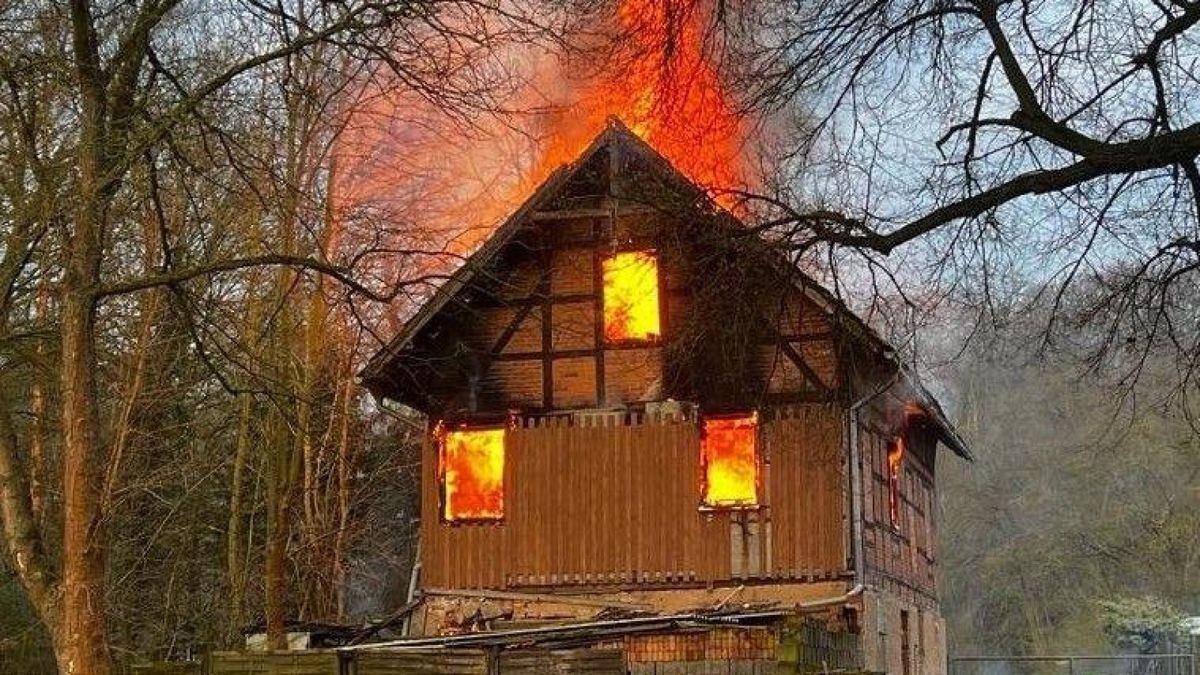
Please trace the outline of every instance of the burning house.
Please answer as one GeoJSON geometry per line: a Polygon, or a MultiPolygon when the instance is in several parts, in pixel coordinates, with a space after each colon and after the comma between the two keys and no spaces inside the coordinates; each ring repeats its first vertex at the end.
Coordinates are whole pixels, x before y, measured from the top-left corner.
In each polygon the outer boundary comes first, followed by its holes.
{"type": "Polygon", "coordinates": [[[704,198],[704,194],[636,135],[615,121],[576,159],[553,174],[433,296],[362,372],[372,393],[418,409],[431,420],[423,461],[417,606],[408,631],[423,644],[607,645],[623,649],[630,672],[655,672],[648,664],[670,661],[768,663],[800,648],[830,667],[902,674],[944,672],[944,637],[937,596],[935,457],[941,448],[968,459],[968,451],[938,405],[875,332],[752,231],[704,198]],[[824,637],[796,647],[795,636],[814,629],[824,637]]]}

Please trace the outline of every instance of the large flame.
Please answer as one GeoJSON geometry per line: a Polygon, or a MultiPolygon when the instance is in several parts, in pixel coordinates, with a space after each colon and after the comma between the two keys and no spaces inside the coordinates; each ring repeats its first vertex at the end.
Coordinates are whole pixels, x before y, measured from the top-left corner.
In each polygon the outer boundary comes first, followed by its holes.
{"type": "Polygon", "coordinates": [[[443,488],[443,516],[446,521],[467,520],[492,520],[502,518],[504,509],[503,475],[504,469],[504,428],[489,429],[463,429],[439,432],[439,473],[443,488]]]}
{"type": "Polygon", "coordinates": [[[602,262],[603,290],[603,306],[605,337],[611,342],[655,339],[661,334],[657,260],[653,252],[623,252],[607,258],[602,262]]]}
{"type": "Polygon", "coordinates": [[[705,420],[701,448],[703,475],[703,505],[710,507],[740,507],[757,506],[758,500],[757,415],[747,417],[731,418],[711,418],[705,420]]]}
{"type": "MultiPolygon", "coordinates": [[[[589,75],[569,84],[574,88],[562,113],[552,116],[545,130],[545,153],[532,172],[538,178],[575,157],[601,130],[609,117],[616,117],[666,157],[690,179],[709,189],[741,188],[749,181],[744,153],[749,131],[747,123],[737,111],[710,59],[715,43],[706,29],[711,23],[707,3],[690,0],[619,0],[615,29],[626,45],[589,75]]],[[[550,72],[548,77],[573,79],[571,73],[550,72]]]]}
{"type": "MultiPolygon", "coordinates": [[[[434,229],[474,228],[450,247],[458,252],[472,247],[556,168],[576,158],[614,116],[668,158],[680,171],[705,188],[742,188],[751,182],[745,151],[752,130],[725,89],[711,56],[720,50],[706,28],[713,23],[707,0],[618,0],[615,16],[592,33],[605,36],[592,54],[570,57],[532,47],[506,58],[507,67],[522,70],[528,85],[509,94],[500,106],[517,114],[473,120],[469,131],[414,93],[385,82],[370,81],[347,104],[353,112],[338,139],[339,173],[335,187],[343,211],[370,210],[365,215],[393,220],[408,219],[434,229]]],[[[599,39],[579,37],[581,43],[599,39]]]]}
{"type": "Polygon", "coordinates": [[[724,89],[711,55],[718,51],[706,28],[712,24],[710,0],[617,0],[616,14],[588,29],[621,45],[604,53],[608,42],[580,36],[578,42],[598,42],[599,53],[568,58],[540,47],[510,45],[502,54],[502,69],[520,72],[511,92],[503,87],[497,107],[514,113],[475,116],[463,125],[463,117],[422,99],[418,93],[378,72],[344,103],[351,112],[337,136],[331,190],[338,220],[344,221],[345,258],[355,260],[357,274],[388,290],[403,287],[406,304],[379,317],[383,332],[394,332],[451,269],[457,266],[558,167],[577,158],[614,116],[655,148],[696,184],[715,190],[718,201],[729,207],[732,200],[720,197],[720,189],[749,187],[753,182],[745,151],[752,130],[724,89]],[[378,253],[361,254],[365,244],[378,253]]]}

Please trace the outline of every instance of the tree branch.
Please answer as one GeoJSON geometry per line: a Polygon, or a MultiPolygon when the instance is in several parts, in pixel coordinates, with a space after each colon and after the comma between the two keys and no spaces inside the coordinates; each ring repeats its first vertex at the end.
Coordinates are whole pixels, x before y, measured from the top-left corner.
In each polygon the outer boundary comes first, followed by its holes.
{"type": "Polygon", "coordinates": [[[46,625],[55,626],[55,596],[58,590],[52,568],[44,553],[40,534],[34,517],[28,482],[19,462],[17,453],[18,441],[7,401],[0,395],[0,515],[3,522],[5,547],[10,557],[9,564],[15,571],[30,600],[46,625]]]}
{"type": "Polygon", "coordinates": [[[840,245],[872,249],[886,255],[900,245],[956,220],[978,216],[1022,196],[1057,192],[1102,176],[1132,173],[1194,161],[1200,153],[1200,123],[1181,130],[1154,137],[1105,146],[1101,151],[1065,167],[1027,172],[986,190],[945,205],[891,232],[877,234],[855,219],[825,211],[806,214],[795,213],[786,219],[812,228],[819,238],[840,245]]]}
{"type": "Polygon", "coordinates": [[[174,270],[103,286],[96,294],[97,299],[126,294],[157,287],[175,285],[202,277],[256,267],[284,266],[310,270],[333,278],[354,292],[380,302],[387,302],[395,297],[395,292],[379,293],[353,279],[348,269],[323,261],[308,257],[278,254],[268,254],[241,258],[234,258],[185,269],[174,270]]]}

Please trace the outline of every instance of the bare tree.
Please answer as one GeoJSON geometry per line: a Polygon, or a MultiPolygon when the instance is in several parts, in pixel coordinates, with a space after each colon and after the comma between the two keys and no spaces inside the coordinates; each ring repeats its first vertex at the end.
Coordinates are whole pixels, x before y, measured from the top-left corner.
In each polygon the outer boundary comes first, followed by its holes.
{"type": "MultiPolygon", "coordinates": [[[[1117,345],[1174,342],[1190,374],[1200,356],[1200,335],[1189,321],[1200,267],[1199,82],[1195,74],[1200,4],[1186,1],[1066,0],[1059,2],[1013,2],[1006,0],[839,0],[797,4],[717,3],[717,41],[726,51],[725,70],[751,111],[773,115],[785,110],[799,120],[792,133],[780,135],[778,150],[789,172],[761,194],[745,195],[747,207],[762,209],[762,225],[804,252],[840,247],[879,272],[922,282],[926,299],[940,291],[970,289],[984,313],[995,308],[977,293],[1047,295],[1060,307],[1069,295],[1090,301],[1076,305],[1075,317],[1104,328],[1106,339],[1093,345],[1099,359],[1117,345]],[[1011,285],[1017,278],[1037,282],[1020,288],[1011,285]]],[[[1071,330],[1064,313],[1051,313],[1043,337],[1053,341],[1071,330]]]]}
{"type": "Polygon", "coordinates": [[[124,388],[125,405],[111,406],[102,386],[110,355],[102,344],[120,345],[128,320],[154,327],[165,300],[174,298],[177,324],[206,363],[220,357],[203,351],[193,316],[218,276],[230,277],[224,289],[253,281],[253,269],[282,268],[280,284],[320,275],[334,280],[350,295],[386,302],[405,284],[403,269],[389,278],[358,282],[356,266],[370,256],[288,246],[278,235],[293,231],[304,237],[303,223],[261,210],[260,215],[279,225],[274,237],[247,240],[219,227],[221,213],[253,202],[264,174],[295,195],[305,186],[247,152],[246,135],[253,135],[255,104],[269,106],[280,99],[264,99],[262,82],[281,76],[287,84],[295,58],[321,49],[347,86],[378,75],[435,105],[460,111],[488,108],[498,62],[480,69],[500,43],[541,33],[542,27],[520,9],[454,1],[382,4],[373,2],[185,4],[170,0],[95,2],[73,0],[68,3],[18,3],[0,7],[0,152],[2,156],[0,211],[0,349],[5,398],[53,387],[58,424],[57,467],[62,521],[45,517],[39,486],[53,466],[17,422],[18,401],[5,401],[0,411],[0,507],[9,562],[53,641],[58,668],[65,673],[107,673],[109,665],[105,604],[108,533],[106,499],[120,487],[119,457],[148,371],[149,342],[137,337],[124,388]],[[48,289],[51,301],[38,306],[38,289],[48,289]],[[178,211],[165,203],[177,197],[178,211]]]}

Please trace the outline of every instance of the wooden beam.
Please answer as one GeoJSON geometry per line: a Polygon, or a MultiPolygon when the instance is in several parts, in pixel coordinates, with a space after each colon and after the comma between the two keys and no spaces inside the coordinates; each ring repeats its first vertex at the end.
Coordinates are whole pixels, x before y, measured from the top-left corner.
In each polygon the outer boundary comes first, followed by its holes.
{"type": "Polygon", "coordinates": [[[541,260],[543,266],[542,271],[542,276],[539,283],[539,293],[543,298],[541,316],[543,365],[542,370],[543,406],[550,410],[554,407],[553,384],[553,332],[552,315],[553,303],[551,296],[552,285],[553,251],[549,249],[543,249],[541,260]]]}
{"type": "MultiPolygon", "coordinates": [[[[605,356],[604,352],[605,340],[605,333],[603,309],[603,261],[604,257],[601,247],[597,245],[592,249],[593,283],[593,312],[594,344],[596,348],[594,363],[594,372],[596,405],[603,405],[606,399],[605,356]]],[[[593,226],[593,236],[598,241],[604,236],[605,228],[602,221],[597,221],[593,226]]]]}
{"type": "Polygon", "coordinates": [[[593,356],[597,350],[591,349],[575,349],[571,350],[563,350],[544,352],[526,352],[502,354],[497,355],[496,360],[503,362],[565,358],[593,356]]]}
{"type": "Polygon", "coordinates": [[[803,356],[795,350],[779,331],[776,325],[765,317],[760,317],[769,328],[776,344],[797,367],[808,381],[819,391],[826,392],[831,392],[835,389],[824,384],[818,376],[807,363],[803,356]]]}
{"type": "Polygon", "coordinates": [[[493,360],[501,353],[511,340],[522,323],[525,321],[536,305],[529,304],[522,307],[515,315],[513,319],[498,338],[489,351],[485,358],[489,361],[493,360]]]}
{"type": "Polygon", "coordinates": [[[586,348],[530,352],[514,352],[497,355],[495,360],[508,362],[509,361],[534,360],[548,358],[552,359],[578,357],[595,356],[597,352],[612,351],[623,351],[646,350],[664,347],[663,342],[655,342],[639,343],[627,342],[604,345],[598,349],[586,348]]]}
{"type": "Polygon", "coordinates": [[[653,606],[646,604],[589,598],[574,596],[540,593],[531,593],[477,589],[461,589],[427,588],[422,590],[424,595],[479,598],[488,599],[551,603],[600,608],[614,608],[634,610],[652,610],[653,606]]]}
{"type": "MultiPolygon", "coordinates": [[[[521,307],[529,305],[541,305],[548,299],[540,294],[509,299],[501,299],[497,298],[476,302],[472,309],[487,309],[521,307]]],[[[593,300],[592,294],[586,293],[567,293],[548,297],[551,304],[566,304],[582,302],[589,302],[593,300]]]]}
{"type": "MultiPolygon", "coordinates": [[[[534,221],[561,220],[566,220],[586,218],[607,218],[614,215],[613,209],[607,208],[582,208],[580,209],[552,210],[538,211],[530,214],[529,218],[534,221]]],[[[616,216],[656,214],[662,211],[651,207],[639,206],[637,207],[625,207],[615,210],[616,216]]]]}

